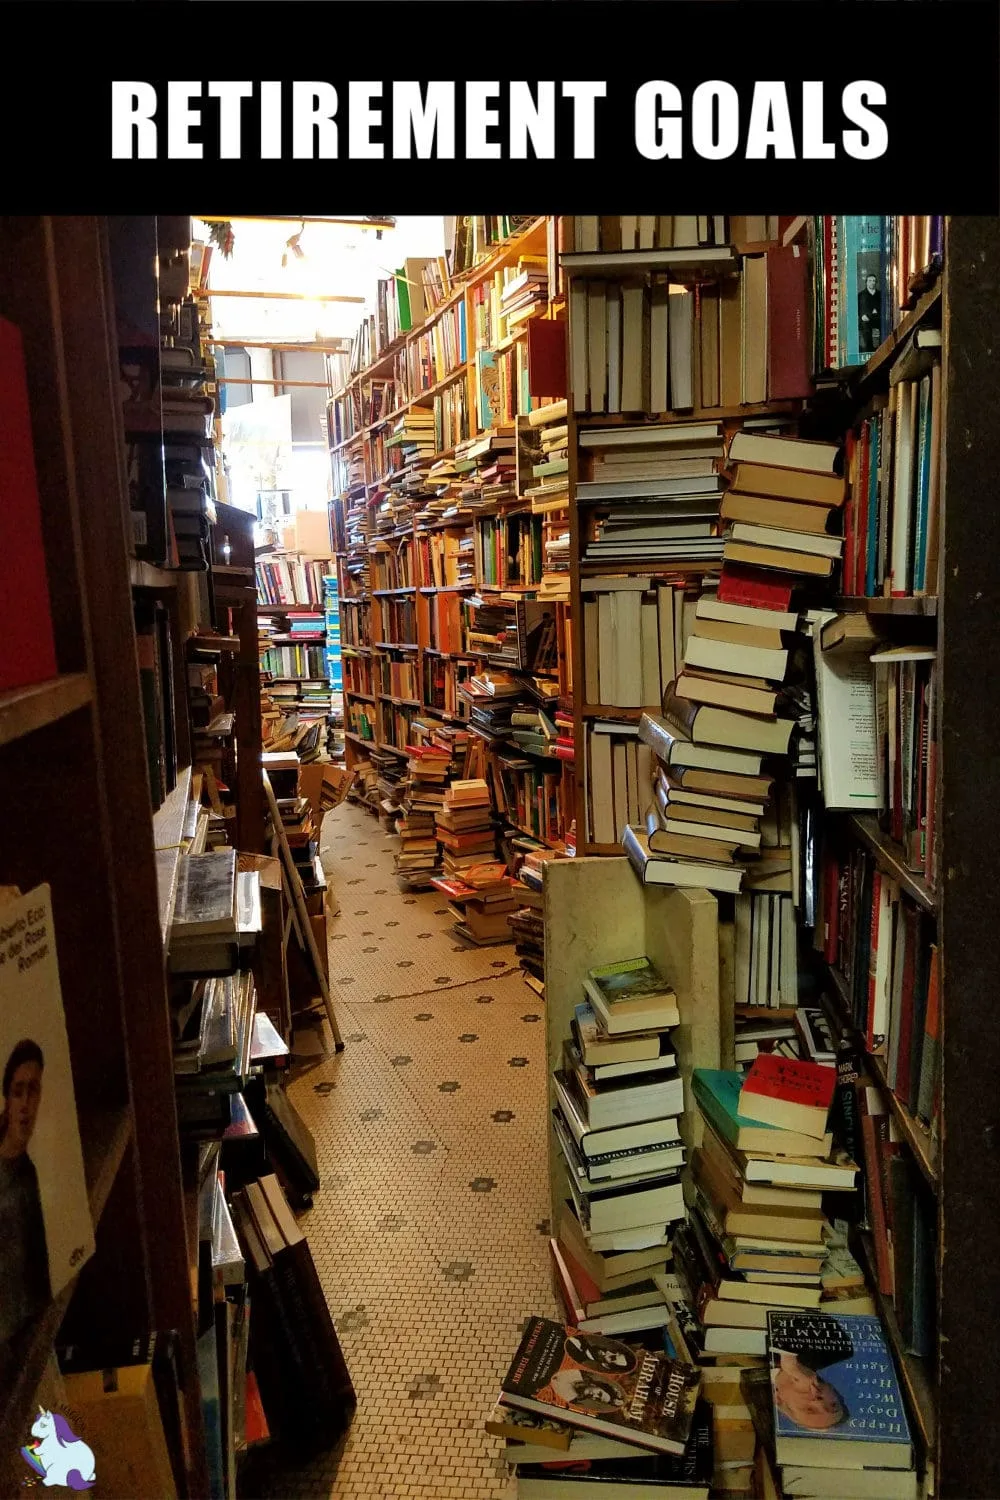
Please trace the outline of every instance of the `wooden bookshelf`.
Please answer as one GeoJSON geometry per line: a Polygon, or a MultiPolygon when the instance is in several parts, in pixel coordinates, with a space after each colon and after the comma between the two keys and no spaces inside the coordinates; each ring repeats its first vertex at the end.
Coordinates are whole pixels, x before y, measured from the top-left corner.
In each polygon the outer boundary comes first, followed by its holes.
{"type": "Polygon", "coordinates": [[[70,673],[41,683],[33,684],[0,693],[0,746],[6,745],[47,726],[55,723],[89,704],[92,699],[92,687],[89,677],[84,673],[70,673]]]}
{"type": "Polygon", "coordinates": [[[838,596],[834,601],[834,607],[841,612],[863,613],[873,616],[931,618],[936,617],[938,610],[938,599],[932,596],[883,597],[879,596],[838,596]]]}
{"type": "Polygon", "coordinates": [[[850,817],[849,824],[865,847],[872,853],[879,868],[898,882],[907,895],[925,911],[933,913],[937,910],[937,895],[928,885],[923,876],[907,868],[902,848],[880,829],[876,816],[869,814],[855,814],[850,817]]]}
{"type": "Polygon", "coordinates": [[[892,1300],[879,1291],[873,1242],[869,1234],[861,1233],[857,1238],[856,1247],[874,1293],[876,1303],[902,1386],[910,1415],[915,1425],[917,1442],[926,1460],[934,1463],[936,1442],[937,1416],[933,1374],[927,1361],[908,1352],[901,1335],[892,1300]]]}

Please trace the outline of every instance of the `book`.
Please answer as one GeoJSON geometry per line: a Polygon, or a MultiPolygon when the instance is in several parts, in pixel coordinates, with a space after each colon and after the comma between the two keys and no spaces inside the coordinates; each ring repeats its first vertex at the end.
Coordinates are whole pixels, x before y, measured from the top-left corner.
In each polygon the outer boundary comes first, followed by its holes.
{"type": "Polygon", "coordinates": [[[774,1053],[760,1053],[752,1064],[739,1096],[739,1113],[749,1119],[819,1138],[824,1137],[836,1084],[836,1074],[833,1068],[809,1061],[786,1058],[774,1053]]]}
{"type": "Polygon", "coordinates": [[[627,1438],[638,1447],[664,1453],[683,1454],[691,1431],[700,1384],[700,1371],[651,1351],[639,1349],[600,1335],[582,1334],[575,1327],[533,1316],[501,1386],[501,1403],[520,1407],[608,1437],[627,1438]]]}
{"type": "Polygon", "coordinates": [[[4,496],[0,511],[0,554],[4,559],[6,585],[0,592],[0,636],[4,644],[0,665],[0,692],[55,677],[57,668],[34,451],[23,344],[20,330],[4,318],[0,318],[0,409],[4,415],[0,428],[0,494],[4,496]]]}
{"type": "Polygon", "coordinates": [[[791,1313],[768,1313],[768,1338],[776,1453],[779,1464],[898,1469],[911,1470],[914,1459],[911,1435],[894,1363],[878,1317],[859,1315],[830,1316],[821,1312],[791,1313]]]}
{"type": "Polygon", "coordinates": [[[626,827],[622,837],[622,847],[636,873],[644,884],[660,884],[699,888],[736,893],[740,890],[742,871],[738,866],[727,867],[713,865],[707,862],[689,862],[665,856],[657,856],[651,853],[646,832],[637,827],[626,827]]]}
{"type": "Polygon", "coordinates": [[[65,1018],[50,887],[47,883],[0,905],[0,1060],[3,1096],[0,1118],[0,1196],[5,1206],[4,1286],[0,1304],[0,1348],[35,1324],[92,1255],[95,1249],[65,1018]]]}
{"type": "Polygon", "coordinates": [[[707,1500],[712,1482],[713,1462],[713,1438],[711,1417],[706,1403],[698,1403],[688,1442],[682,1455],[642,1455],[633,1451],[632,1455],[579,1459],[572,1444],[564,1462],[528,1463],[518,1460],[517,1450],[508,1451],[508,1461],[517,1462],[517,1500],[626,1500],[661,1492],[675,1500],[707,1500]]]}
{"type": "Polygon", "coordinates": [[[692,1075],[692,1089],[699,1105],[719,1135],[731,1145],[741,1150],[785,1155],[827,1158],[832,1147],[832,1134],[826,1133],[822,1138],[782,1129],[770,1124],[750,1120],[740,1113],[739,1104],[743,1075],[736,1071],[695,1069],[692,1075]]]}
{"type": "Polygon", "coordinates": [[[628,1031],[671,1027],[680,1023],[676,997],[670,984],[658,971],[649,959],[644,956],[590,969],[584,981],[584,988],[596,1014],[610,1036],[628,1031]]]}

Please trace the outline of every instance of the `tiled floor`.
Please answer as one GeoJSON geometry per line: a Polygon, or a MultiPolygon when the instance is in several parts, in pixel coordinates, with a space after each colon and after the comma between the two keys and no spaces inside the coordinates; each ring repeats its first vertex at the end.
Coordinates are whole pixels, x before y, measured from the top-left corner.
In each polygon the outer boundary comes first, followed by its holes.
{"type": "Polygon", "coordinates": [[[261,1496],[328,1496],[343,1500],[477,1500],[513,1495],[498,1441],[482,1428],[528,1314],[554,1315],[547,1260],[545,1027],[542,1004],[521,979],[511,945],[469,951],[453,941],[445,901],[438,893],[402,894],[392,874],[393,843],[370,815],[348,804],[327,815],[323,858],[343,912],[331,925],[331,984],[346,1051],[302,1073],[290,1093],[316,1139],[323,1184],[304,1225],[360,1400],[352,1429],[342,1448],[298,1469],[284,1464],[258,1479],[261,1496]]]}

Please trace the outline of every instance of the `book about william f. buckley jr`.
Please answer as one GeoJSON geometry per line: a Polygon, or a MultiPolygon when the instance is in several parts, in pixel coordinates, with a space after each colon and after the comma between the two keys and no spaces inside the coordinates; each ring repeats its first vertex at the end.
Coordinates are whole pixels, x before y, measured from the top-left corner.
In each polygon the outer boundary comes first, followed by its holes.
{"type": "Polygon", "coordinates": [[[689,1438],[701,1380],[699,1369],[669,1359],[665,1354],[634,1348],[622,1342],[538,1317],[532,1318],[502,1386],[500,1401],[658,1452],[682,1454],[689,1438]]]}

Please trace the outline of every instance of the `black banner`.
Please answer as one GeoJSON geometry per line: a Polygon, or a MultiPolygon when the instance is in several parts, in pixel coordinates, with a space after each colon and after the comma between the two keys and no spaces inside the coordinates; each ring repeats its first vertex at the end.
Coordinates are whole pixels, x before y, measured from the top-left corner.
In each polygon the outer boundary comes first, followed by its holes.
{"type": "Polygon", "coordinates": [[[994,213],[999,209],[998,6],[990,0],[511,0],[502,3],[444,0],[263,0],[259,3],[47,4],[30,1],[7,6],[8,37],[16,21],[25,37],[5,85],[8,158],[27,169],[5,187],[13,211],[160,210],[210,201],[235,214],[313,203],[414,212],[504,204],[575,213],[593,206],[686,210],[722,203],[728,211],[792,206],[799,212],[857,211],[994,213]]]}

